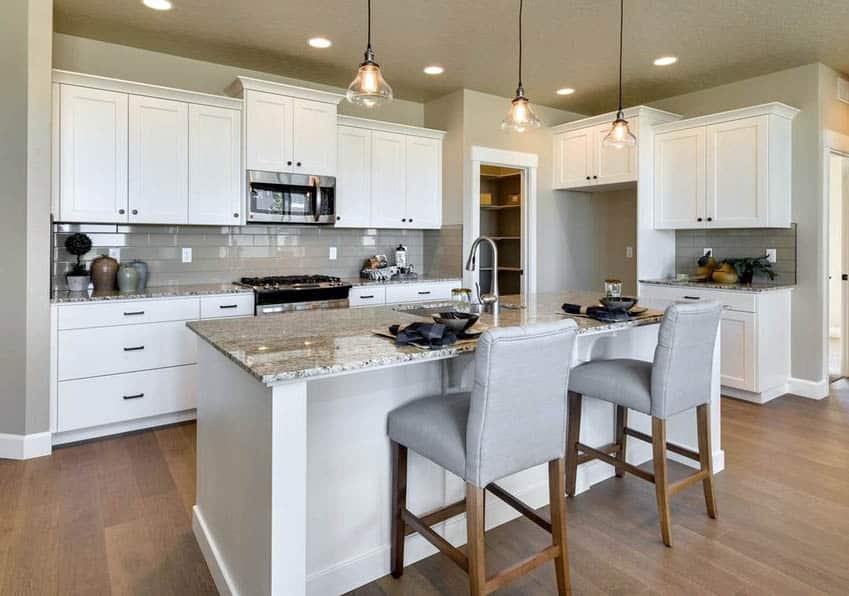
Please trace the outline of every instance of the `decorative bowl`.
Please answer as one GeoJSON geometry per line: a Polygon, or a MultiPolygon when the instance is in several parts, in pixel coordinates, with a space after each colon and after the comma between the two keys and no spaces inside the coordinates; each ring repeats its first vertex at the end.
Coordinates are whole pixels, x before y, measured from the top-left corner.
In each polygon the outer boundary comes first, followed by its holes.
{"type": "Polygon", "coordinates": [[[434,314],[433,318],[436,323],[444,325],[456,333],[462,333],[474,325],[479,320],[479,315],[471,313],[457,312],[443,312],[438,314],[434,314]]]}
{"type": "Polygon", "coordinates": [[[599,299],[599,301],[607,311],[612,312],[623,311],[627,311],[636,305],[638,301],[636,298],[626,297],[603,297],[599,299]]]}

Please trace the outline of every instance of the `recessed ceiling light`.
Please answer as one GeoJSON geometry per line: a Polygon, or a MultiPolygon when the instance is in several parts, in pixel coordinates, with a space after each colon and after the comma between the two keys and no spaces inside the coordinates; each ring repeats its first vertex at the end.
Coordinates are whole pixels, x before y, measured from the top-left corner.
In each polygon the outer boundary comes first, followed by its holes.
{"type": "Polygon", "coordinates": [[[165,11],[173,9],[173,3],[169,0],[142,0],[142,3],[147,7],[156,10],[161,11],[165,11]]]}
{"type": "Polygon", "coordinates": [[[653,64],[657,66],[665,66],[675,64],[679,59],[675,56],[663,56],[654,60],[653,64]]]}
{"type": "Polygon", "coordinates": [[[322,37],[309,38],[308,43],[311,47],[316,48],[322,49],[330,47],[333,44],[330,40],[322,37]]]}
{"type": "Polygon", "coordinates": [[[438,75],[444,73],[444,68],[440,66],[436,65],[429,65],[431,66],[426,66],[423,70],[424,73],[430,75],[438,75]]]}
{"type": "Polygon", "coordinates": [[[575,91],[575,89],[566,87],[568,88],[561,88],[556,91],[557,94],[562,96],[569,95],[573,94],[575,91]]]}

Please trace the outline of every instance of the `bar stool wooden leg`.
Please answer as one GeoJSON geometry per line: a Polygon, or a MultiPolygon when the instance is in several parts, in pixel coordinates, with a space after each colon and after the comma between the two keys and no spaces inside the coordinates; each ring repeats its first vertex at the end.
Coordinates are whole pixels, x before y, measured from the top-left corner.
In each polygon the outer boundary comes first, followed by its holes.
{"type": "Polygon", "coordinates": [[[574,497],[576,490],[576,480],[578,461],[578,447],[580,434],[582,403],[582,395],[574,392],[569,392],[568,397],[568,428],[566,458],[565,489],[568,496],[574,497]]]}
{"type": "Polygon", "coordinates": [[[666,428],[666,423],[664,419],[652,417],[652,435],[654,476],[659,518],[663,542],[667,546],[671,546],[671,530],[667,465],[666,428]]]}
{"type": "Polygon", "coordinates": [[[391,575],[396,579],[402,576],[404,568],[405,524],[403,517],[403,512],[406,508],[407,472],[407,448],[393,441],[391,445],[392,451],[392,472],[393,476],[392,503],[391,536],[391,575]]]}
{"type": "Polygon", "coordinates": [[[700,464],[701,470],[708,472],[703,481],[703,487],[707,512],[710,517],[715,519],[717,515],[715,497],[713,483],[712,450],[710,427],[710,408],[709,404],[704,404],[697,407],[697,422],[700,464]]]}
{"type": "Polygon", "coordinates": [[[552,543],[560,548],[559,553],[555,559],[556,575],[559,596],[571,595],[570,573],[568,553],[567,522],[567,516],[565,500],[565,458],[549,461],[549,473],[550,511],[552,534],[552,543]]]}
{"type": "MultiPolygon", "coordinates": [[[[623,406],[616,406],[616,417],[615,442],[620,447],[616,458],[626,463],[626,452],[627,436],[624,429],[627,427],[628,415],[628,409],[623,406]]],[[[615,475],[620,478],[624,477],[625,471],[623,467],[619,466],[615,468],[615,475]]]]}
{"type": "Polygon", "coordinates": [[[466,493],[467,548],[468,572],[470,583],[470,596],[483,596],[486,592],[486,573],[485,558],[483,501],[485,497],[484,489],[466,482],[466,493]]]}

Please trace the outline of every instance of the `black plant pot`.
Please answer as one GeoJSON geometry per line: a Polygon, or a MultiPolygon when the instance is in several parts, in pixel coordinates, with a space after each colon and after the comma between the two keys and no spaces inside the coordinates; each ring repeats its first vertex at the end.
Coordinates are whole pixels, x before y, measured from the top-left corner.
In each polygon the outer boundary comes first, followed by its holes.
{"type": "Polygon", "coordinates": [[[754,272],[752,268],[745,268],[739,277],[739,283],[745,285],[751,284],[753,280],[754,272]]]}

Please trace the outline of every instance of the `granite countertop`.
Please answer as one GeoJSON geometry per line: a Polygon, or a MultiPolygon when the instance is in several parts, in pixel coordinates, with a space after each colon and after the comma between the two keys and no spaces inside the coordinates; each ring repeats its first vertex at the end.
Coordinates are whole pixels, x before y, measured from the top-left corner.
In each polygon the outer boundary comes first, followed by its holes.
{"type": "Polygon", "coordinates": [[[354,286],[388,285],[405,284],[428,283],[446,282],[451,281],[462,285],[462,276],[459,275],[454,277],[436,276],[420,275],[415,279],[372,280],[360,278],[343,278],[342,282],[350,283],[354,286]]]}
{"type": "Polygon", "coordinates": [[[639,280],[641,283],[674,287],[689,287],[705,289],[712,289],[745,292],[763,292],[790,289],[794,288],[797,284],[786,282],[754,282],[750,284],[723,284],[714,282],[684,281],[669,278],[667,279],[643,279],[639,280]]]}
{"type": "Polygon", "coordinates": [[[159,298],[166,298],[243,293],[253,293],[252,289],[239,286],[229,283],[217,283],[213,284],[197,284],[149,287],[142,293],[122,293],[118,291],[98,292],[72,292],[65,290],[55,290],[51,300],[52,303],[79,303],[99,301],[117,301],[159,298]]]}
{"type": "MultiPolygon", "coordinates": [[[[409,362],[449,358],[476,349],[473,343],[433,350],[424,350],[411,346],[396,346],[392,340],[373,334],[374,329],[386,330],[394,323],[406,324],[426,319],[394,308],[411,308],[414,304],[402,307],[382,306],[366,308],[304,311],[247,319],[197,321],[188,323],[190,329],[257,379],[268,385],[301,379],[315,378],[409,362]]],[[[497,322],[491,314],[483,314],[475,327],[512,326],[536,322],[561,320],[569,315],[561,314],[561,305],[565,302],[590,305],[597,304],[598,294],[585,292],[564,292],[528,296],[524,308],[501,308],[497,322]]],[[[572,317],[577,323],[581,334],[601,333],[638,326],[659,323],[659,315],[638,320],[618,323],[604,323],[584,317],[572,317]]],[[[502,305],[518,305],[520,297],[516,296],[502,297],[502,305]]],[[[663,308],[665,304],[648,305],[663,308]]]]}

